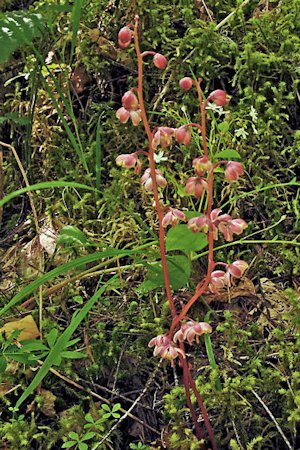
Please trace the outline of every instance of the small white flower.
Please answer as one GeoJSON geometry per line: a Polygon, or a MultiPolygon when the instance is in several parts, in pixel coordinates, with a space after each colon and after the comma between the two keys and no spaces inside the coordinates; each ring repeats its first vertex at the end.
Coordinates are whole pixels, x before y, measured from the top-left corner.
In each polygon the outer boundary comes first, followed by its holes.
{"type": "Polygon", "coordinates": [[[236,137],[243,137],[241,138],[246,139],[248,135],[248,134],[244,128],[238,128],[240,129],[236,129],[234,133],[235,133],[236,137]]]}
{"type": "Polygon", "coordinates": [[[163,156],[164,154],[164,152],[163,151],[159,151],[158,154],[154,153],[154,160],[156,164],[157,162],[157,164],[163,161],[167,161],[168,159],[168,158],[163,156]]]}
{"type": "Polygon", "coordinates": [[[249,114],[253,122],[257,122],[258,115],[256,110],[252,105],[250,108],[250,112],[249,114]]]}

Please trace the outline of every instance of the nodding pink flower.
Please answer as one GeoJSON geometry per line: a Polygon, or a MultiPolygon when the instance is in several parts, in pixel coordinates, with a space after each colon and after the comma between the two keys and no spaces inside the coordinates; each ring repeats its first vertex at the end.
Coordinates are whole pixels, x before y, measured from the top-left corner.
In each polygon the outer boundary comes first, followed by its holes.
{"type": "MultiPolygon", "coordinates": [[[[233,241],[233,236],[234,234],[239,235],[243,233],[244,229],[246,229],[248,225],[247,224],[243,219],[234,219],[232,220],[222,221],[218,224],[218,228],[220,232],[224,235],[225,240],[229,242],[233,241]]],[[[220,218],[222,217],[221,215],[220,218]]]]}
{"type": "Polygon", "coordinates": [[[182,324],[180,329],[176,332],[173,339],[176,344],[177,341],[182,342],[186,339],[190,345],[192,344],[195,338],[196,338],[196,342],[199,343],[199,336],[204,335],[202,334],[210,333],[212,332],[212,328],[208,323],[204,322],[196,322],[192,320],[191,320],[186,323],[182,324]]]}
{"type": "Polygon", "coordinates": [[[138,100],[135,94],[131,91],[127,91],[122,97],[122,105],[125,109],[129,111],[136,110],[140,107],[139,106],[138,100]]]}
{"type": "Polygon", "coordinates": [[[170,208],[170,210],[166,213],[164,217],[163,216],[162,225],[164,227],[168,227],[166,226],[171,225],[173,228],[180,220],[184,221],[188,220],[187,219],[186,215],[181,211],[177,209],[170,208]]]}
{"type": "Polygon", "coordinates": [[[159,145],[163,148],[167,148],[167,147],[171,146],[172,140],[173,135],[174,137],[174,128],[168,127],[159,127],[155,133],[152,142],[153,148],[156,149],[159,145]]]}
{"type": "Polygon", "coordinates": [[[159,53],[157,53],[154,55],[153,62],[154,64],[158,69],[163,70],[165,69],[168,63],[166,57],[159,53]]]}
{"type": "MultiPolygon", "coordinates": [[[[153,181],[151,175],[151,170],[150,168],[146,169],[146,170],[141,178],[141,183],[147,191],[152,191],[153,189],[153,181]]],[[[160,187],[165,188],[167,184],[167,182],[163,176],[161,171],[159,169],[155,169],[156,177],[156,182],[160,187]]]]}
{"type": "Polygon", "coordinates": [[[120,122],[124,124],[127,123],[128,120],[130,116],[130,112],[126,109],[123,107],[122,107],[118,109],[116,113],[116,117],[118,118],[120,122]]]}
{"type": "Polygon", "coordinates": [[[125,154],[119,155],[116,159],[116,164],[123,167],[128,168],[134,168],[136,174],[139,174],[142,168],[141,163],[138,158],[135,152],[131,154],[125,154]]]}
{"type": "Polygon", "coordinates": [[[219,291],[223,289],[225,287],[230,287],[230,274],[221,270],[216,270],[211,273],[211,277],[210,282],[208,286],[208,290],[213,294],[217,294],[221,293],[219,291]]]}
{"type": "Polygon", "coordinates": [[[201,157],[198,157],[194,159],[192,164],[195,171],[197,175],[202,176],[204,175],[206,171],[209,172],[212,168],[213,166],[210,160],[205,156],[201,157]]]}
{"type": "Polygon", "coordinates": [[[163,358],[171,361],[171,365],[173,366],[173,362],[180,354],[185,359],[185,355],[184,351],[177,347],[176,346],[171,340],[167,334],[163,334],[165,335],[159,335],[154,338],[151,339],[148,345],[150,348],[155,346],[154,351],[154,356],[159,356],[163,358]]]}
{"type": "Polygon", "coordinates": [[[218,89],[214,91],[208,96],[208,101],[210,101],[214,103],[218,106],[224,106],[228,104],[229,102],[229,98],[226,92],[226,91],[218,89]]]}
{"type": "Polygon", "coordinates": [[[175,130],[175,138],[179,144],[189,145],[191,141],[192,136],[189,127],[185,126],[182,126],[175,130]]]}
{"type": "Polygon", "coordinates": [[[241,278],[246,270],[247,270],[249,266],[248,265],[245,261],[241,260],[237,260],[227,266],[227,270],[229,274],[233,277],[237,278],[241,278]]]}
{"type": "Polygon", "coordinates": [[[199,217],[195,217],[189,220],[187,225],[190,230],[195,233],[197,233],[200,231],[207,233],[209,229],[210,221],[206,215],[203,215],[199,217]]]}
{"type": "Polygon", "coordinates": [[[142,119],[141,111],[140,109],[138,110],[131,110],[129,114],[132,122],[134,126],[137,126],[140,122],[142,119]]]}
{"type": "Polygon", "coordinates": [[[225,175],[225,177],[226,181],[231,182],[229,183],[237,181],[240,176],[243,175],[244,171],[244,169],[241,163],[240,162],[236,162],[230,161],[226,164],[225,175]]]}
{"type": "Polygon", "coordinates": [[[208,186],[206,180],[202,178],[196,177],[190,177],[186,182],[186,191],[188,194],[192,194],[198,199],[200,199],[202,195],[204,190],[208,191],[208,186]]]}
{"type": "Polygon", "coordinates": [[[193,84],[193,80],[189,77],[185,77],[181,79],[179,83],[180,88],[186,91],[190,90],[193,84]]]}
{"type": "Polygon", "coordinates": [[[132,36],[132,33],[128,26],[122,27],[118,34],[118,42],[120,47],[122,48],[126,48],[130,45],[132,36]]]}

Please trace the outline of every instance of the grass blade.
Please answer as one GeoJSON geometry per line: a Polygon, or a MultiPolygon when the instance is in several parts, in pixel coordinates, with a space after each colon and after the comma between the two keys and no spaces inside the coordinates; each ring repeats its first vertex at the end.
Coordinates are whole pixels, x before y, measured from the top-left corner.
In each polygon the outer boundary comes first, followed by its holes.
{"type": "Polygon", "coordinates": [[[72,36],[71,46],[70,59],[70,65],[71,67],[73,61],[75,50],[76,43],[77,39],[77,34],[79,29],[81,14],[82,12],[83,0],[75,0],[71,17],[71,25],[73,29],[72,36]]]}

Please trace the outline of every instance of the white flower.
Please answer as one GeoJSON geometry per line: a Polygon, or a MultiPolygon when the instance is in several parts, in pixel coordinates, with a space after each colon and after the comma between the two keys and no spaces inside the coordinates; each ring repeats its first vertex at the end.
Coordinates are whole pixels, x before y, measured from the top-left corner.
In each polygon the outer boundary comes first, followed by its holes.
{"type": "Polygon", "coordinates": [[[250,112],[249,114],[253,122],[257,122],[258,115],[256,110],[252,105],[250,108],[250,112]]]}
{"type": "Polygon", "coordinates": [[[246,139],[248,135],[248,134],[244,128],[238,128],[240,129],[236,129],[234,133],[235,133],[236,137],[243,137],[241,138],[246,139]]]}
{"type": "Polygon", "coordinates": [[[157,164],[163,161],[167,161],[168,159],[168,158],[163,156],[164,154],[164,152],[163,151],[159,151],[158,154],[154,153],[154,160],[156,164],[157,162],[157,164]]]}

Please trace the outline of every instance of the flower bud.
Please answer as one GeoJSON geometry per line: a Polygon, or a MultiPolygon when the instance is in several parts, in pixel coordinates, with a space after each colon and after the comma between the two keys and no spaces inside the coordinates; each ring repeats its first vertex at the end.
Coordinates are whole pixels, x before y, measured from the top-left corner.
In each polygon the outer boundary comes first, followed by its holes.
{"type": "Polygon", "coordinates": [[[245,261],[241,260],[236,260],[238,261],[235,261],[231,264],[227,266],[227,270],[232,276],[237,278],[241,278],[246,270],[247,270],[249,266],[248,265],[245,261]]]}
{"type": "Polygon", "coordinates": [[[206,215],[202,215],[204,216],[196,217],[190,219],[187,225],[190,230],[195,233],[197,233],[200,231],[207,233],[209,229],[210,220],[209,219],[206,215]]]}
{"type": "Polygon", "coordinates": [[[203,157],[199,157],[194,159],[192,164],[195,171],[197,175],[201,176],[205,174],[206,170],[208,172],[211,170],[212,166],[212,164],[210,160],[205,156],[203,157]]]}
{"type": "Polygon", "coordinates": [[[188,126],[182,126],[175,130],[175,138],[179,144],[189,145],[191,141],[191,132],[188,126]]]}
{"type": "MultiPolygon", "coordinates": [[[[151,170],[150,168],[146,169],[146,170],[141,178],[141,183],[147,191],[152,191],[153,189],[153,183],[151,175],[151,170]]],[[[161,171],[159,169],[155,169],[156,178],[156,182],[159,187],[165,188],[167,184],[167,182],[163,176],[161,171]]]]}
{"type": "Polygon", "coordinates": [[[230,161],[226,164],[225,175],[225,177],[226,181],[230,182],[234,182],[237,181],[240,176],[243,175],[244,171],[242,164],[240,162],[236,162],[230,161]]]}
{"type": "Polygon", "coordinates": [[[167,147],[171,146],[172,140],[173,135],[174,137],[174,128],[168,127],[159,127],[155,133],[153,139],[152,144],[154,149],[156,149],[159,145],[163,148],[167,148],[167,147]]]}
{"type": "Polygon", "coordinates": [[[116,117],[118,118],[120,122],[124,124],[127,123],[128,120],[130,116],[130,112],[126,109],[123,107],[122,107],[118,109],[116,113],[116,117]]]}
{"type": "Polygon", "coordinates": [[[158,69],[163,70],[165,69],[168,63],[166,57],[159,53],[157,53],[154,55],[153,62],[154,64],[158,69]]]}
{"type": "Polygon", "coordinates": [[[138,159],[136,154],[134,153],[130,154],[125,154],[119,155],[116,159],[116,164],[120,166],[128,168],[132,168],[136,166],[138,159]]]}
{"type": "Polygon", "coordinates": [[[224,106],[228,104],[229,102],[229,98],[226,92],[226,91],[218,89],[209,94],[208,101],[210,101],[214,103],[218,106],[224,106]]]}
{"type": "Polygon", "coordinates": [[[193,80],[189,77],[185,77],[180,80],[179,85],[182,90],[186,91],[190,90],[193,84],[193,80]]]}
{"type": "Polygon", "coordinates": [[[130,111],[130,117],[134,126],[136,126],[140,123],[141,119],[142,121],[141,110],[132,111],[134,110],[130,111]]]}
{"type": "Polygon", "coordinates": [[[131,41],[132,35],[131,30],[129,29],[130,28],[126,26],[122,28],[121,29],[118,34],[118,41],[119,45],[121,48],[125,48],[129,46],[131,41]]]}
{"type": "Polygon", "coordinates": [[[122,97],[122,104],[125,109],[129,111],[136,110],[138,109],[139,105],[138,100],[135,94],[131,91],[127,91],[122,97]]]}

